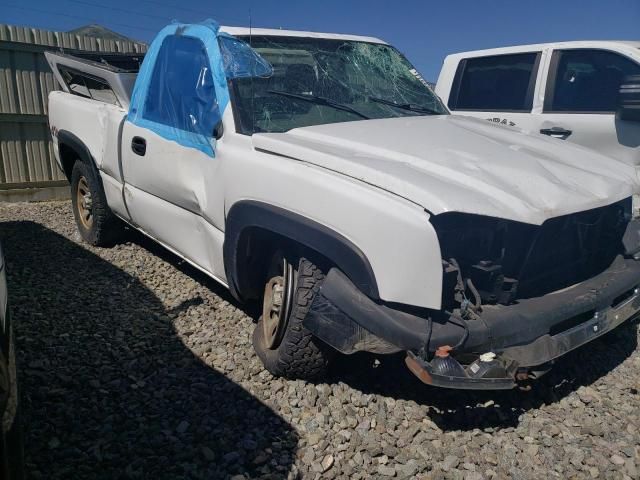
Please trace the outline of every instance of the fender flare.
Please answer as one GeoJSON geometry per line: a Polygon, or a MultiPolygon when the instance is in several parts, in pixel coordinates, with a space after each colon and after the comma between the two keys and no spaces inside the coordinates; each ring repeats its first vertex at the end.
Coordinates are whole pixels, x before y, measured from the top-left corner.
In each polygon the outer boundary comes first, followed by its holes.
{"type": "Polygon", "coordinates": [[[329,260],[340,270],[366,295],[373,299],[379,299],[378,287],[372,267],[363,252],[347,238],[332,229],[294,212],[262,202],[247,200],[234,203],[227,214],[223,252],[225,270],[230,290],[235,298],[243,298],[242,292],[246,289],[247,275],[241,271],[241,261],[238,252],[242,235],[249,229],[255,228],[265,230],[289,239],[317,252],[329,260]]]}
{"type": "MultiPolygon", "coordinates": [[[[58,146],[58,153],[62,167],[64,168],[64,164],[61,153],[61,146],[66,146],[75,151],[81,160],[93,168],[97,169],[95,162],[87,146],[74,134],[66,130],[60,130],[57,132],[58,146]]],[[[65,175],[67,175],[70,181],[70,172],[64,171],[65,175]]]]}

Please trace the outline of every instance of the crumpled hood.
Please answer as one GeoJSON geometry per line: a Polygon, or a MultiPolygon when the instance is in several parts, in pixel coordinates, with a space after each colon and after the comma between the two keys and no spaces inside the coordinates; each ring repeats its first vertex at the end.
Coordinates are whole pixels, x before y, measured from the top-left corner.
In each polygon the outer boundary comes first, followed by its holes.
{"type": "Polygon", "coordinates": [[[406,198],[434,214],[455,211],[498,217],[540,225],[548,218],[604,206],[630,196],[639,190],[635,168],[587,149],[555,139],[522,133],[475,118],[447,115],[411,117],[349,122],[300,128],[284,133],[257,134],[253,136],[254,147],[262,151],[295,159],[346,175],[406,198]]]}

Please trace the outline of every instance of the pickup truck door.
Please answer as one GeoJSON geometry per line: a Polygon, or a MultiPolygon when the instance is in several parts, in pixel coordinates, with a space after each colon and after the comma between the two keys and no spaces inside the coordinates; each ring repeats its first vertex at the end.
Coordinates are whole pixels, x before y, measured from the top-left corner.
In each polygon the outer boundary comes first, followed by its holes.
{"type": "Polygon", "coordinates": [[[531,117],[538,86],[537,80],[541,77],[542,51],[532,51],[462,59],[458,64],[448,99],[444,99],[454,114],[477,117],[505,126],[518,128],[527,131],[535,128],[536,121],[531,117]]]}
{"type": "Polygon", "coordinates": [[[204,24],[185,27],[175,24],[162,30],[151,45],[136,81],[128,116],[123,127],[121,144],[125,199],[132,222],[143,231],[195,265],[223,282],[225,277],[222,259],[223,225],[223,193],[213,188],[215,176],[220,175],[221,159],[216,145],[215,130],[221,126],[222,113],[228,102],[228,93],[217,40],[217,26],[204,24]]]}
{"type": "Polygon", "coordinates": [[[541,133],[592,148],[604,154],[635,165],[640,165],[640,122],[623,121],[616,118],[617,98],[620,85],[625,76],[640,74],[640,64],[632,59],[617,52],[593,48],[561,49],[553,51],[544,96],[544,106],[541,114],[534,116],[537,122],[536,129],[541,133]]]}

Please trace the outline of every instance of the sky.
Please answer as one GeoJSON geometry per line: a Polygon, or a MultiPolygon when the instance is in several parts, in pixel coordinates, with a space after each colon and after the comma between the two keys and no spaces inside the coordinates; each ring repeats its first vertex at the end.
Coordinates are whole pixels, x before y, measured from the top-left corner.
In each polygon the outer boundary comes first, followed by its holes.
{"type": "Polygon", "coordinates": [[[443,59],[447,54],[461,51],[510,45],[580,39],[627,39],[640,40],[640,0],[442,0],[438,1],[418,0],[350,0],[108,0],[0,0],[0,23],[66,31],[91,23],[98,23],[134,39],[150,42],[158,30],[175,19],[184,22],[197,22],[209,17],[224,25],[248,26],[250,16],[253,27],[278,28],[376,36],[394,45],[405,54],[427,80],[436,81],[443,59]]]}

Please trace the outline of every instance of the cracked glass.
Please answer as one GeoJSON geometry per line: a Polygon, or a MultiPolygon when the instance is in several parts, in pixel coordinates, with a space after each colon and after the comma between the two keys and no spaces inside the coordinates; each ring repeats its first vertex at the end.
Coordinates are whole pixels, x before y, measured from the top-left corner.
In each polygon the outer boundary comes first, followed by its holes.
{"type": "Polygon", "coordinates": [[[349,40],[292,37],[255,36],[243,38],[272,68],[271,76],[231,79],[233,106],[240,132],[247,134],[262,132],[283,132],[299,127],[369,119],[448,114],[447,110],[410,62],[394,48],[388,45],[349,40]]]}

